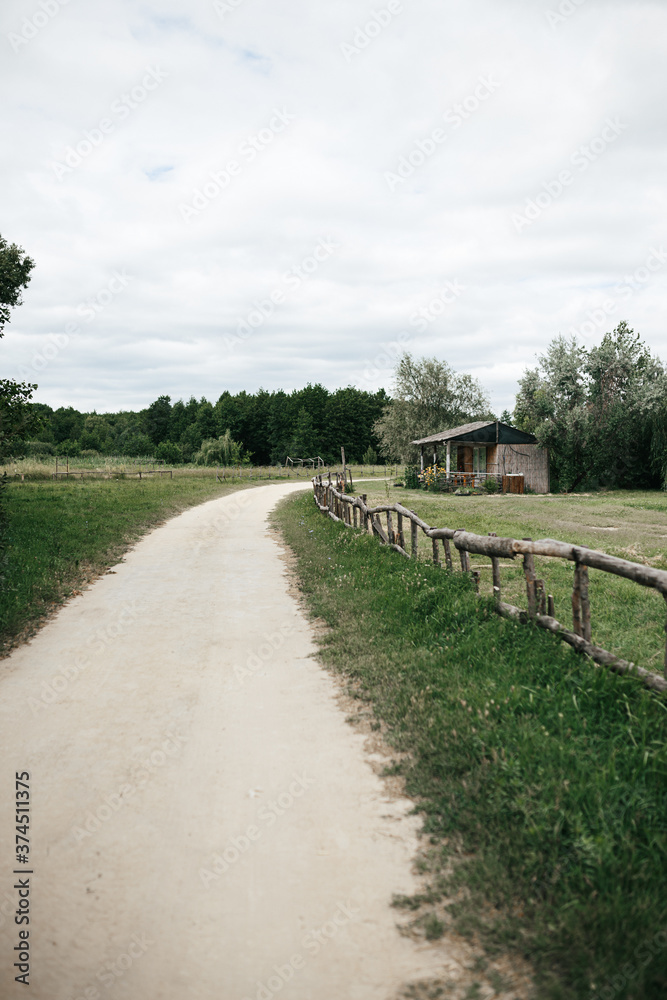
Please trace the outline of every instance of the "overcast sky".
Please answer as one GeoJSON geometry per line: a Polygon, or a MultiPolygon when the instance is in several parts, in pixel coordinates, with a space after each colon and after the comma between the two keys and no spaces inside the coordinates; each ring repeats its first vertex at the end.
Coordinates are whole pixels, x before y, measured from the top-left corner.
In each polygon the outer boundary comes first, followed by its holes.
{"type": "Polygon", "coordinates": [[[667,32],[665,0],[260,0],[5,0],[0,15],[2,94],[1,234],[36,259],[33,278],[0,343],[1,374],[38,382],[37,401],[103,411],[144,407],[159,395],[217,398],[223,390],[292,389],[317,380],[329,387],[391,388],[391,369],[400,350],[437,357],[480,378],[496,411],[512,407],[518,379],[555,335],[575,333],[590,346],[623,318],[667,361],[667,112],[664,45],[667,32]]]}

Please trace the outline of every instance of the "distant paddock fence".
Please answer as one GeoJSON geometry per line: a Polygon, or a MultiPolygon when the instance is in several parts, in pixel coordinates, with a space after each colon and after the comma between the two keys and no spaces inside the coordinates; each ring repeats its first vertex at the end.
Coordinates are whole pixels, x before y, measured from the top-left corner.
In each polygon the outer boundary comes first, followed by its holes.
{"type": "Polygon", "coordinates": [[[588,567],[619,576],[659,592],[667,602],[667,572],[612,556],[603,552],[551,539],[532,540],[497,537],[494,533],[479,535],[460,529],[432,528],[414,512],[400,504],[367,506],[367,495],[352,496],[318,476],[313,479],[314,499],[319,510],[333,520],[375,536],[385,545],[407,558],[418,559],[419,531],[431,540],[433,565],[442,565],[442,555],[447,569],[454,570],[453,546],[457,553],[461,571],[470,574],[479,593],[480,572],[471,568],[469,554],[485,556],[491,560],[495,608],[502,616],[522,622],[531,621],[565,641],[575,649],[616,673],[636,675],[647,686],[661,692],[667,691],[667,641],[665,647],[664,676],[637,666],[592,643],[588,567]],[[537,578],[534,556],[564,559],[575,563],[572,597],[573,630],[566,629],[554,616],[554,602],[551,594],[547,594],[544,581],[537,578]],[[500,559],[514,560],[518,556],[522,556],[528,608],[523,609],[501,601],[500,559]],[[409,524],[409,544],[406,540],[405,521],[409,524]]]}
{"type": "Polygon", "coordinates": [[[83,479],[86,476],[106,476],[123,475],[124,477],[133,476],[137,476],[141,480],[142,476],[157,475],[159,476],[166,475],[173,479],[173,470],[165,470],[143,469],[109,473],[92,470],[72,470],[52,472],[52,478],[55,480],[60,477],[69,478],[75,478],[79,477],[83,479]]]}

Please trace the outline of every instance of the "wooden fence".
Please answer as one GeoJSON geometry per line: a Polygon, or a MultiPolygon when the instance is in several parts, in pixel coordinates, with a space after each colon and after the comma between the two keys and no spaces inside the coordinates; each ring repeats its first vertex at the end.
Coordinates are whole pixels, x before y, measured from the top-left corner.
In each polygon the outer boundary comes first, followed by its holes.
{"type": "Polygon", "coordinates": [[[429,527],[416,513],[398,504],[367,507],[365,495],[355,497],[345,494],[341,478],[336,485],[323,482],[321,476],[312,479],[317,507],[333,520],[377,536],[381,542],[407,558],[417,559],[420,531],[432,541],[432,563],[441,565],[443,555],[446,567],[452,571],[454,564],[452,542],[462,571],[471,575],[479,592],[479,571],[470,569],[470,553],[488,557],[491,563],[496,611],[504,616],[524,622],[530,620],[557,636],[598,663],[620,674],[631,673],[641,678],[644,684],[659,691],[667,691],[667,642],[665,649],[664,676],[635,665],[592,643],[588,574],[588,567],[611,573],[658,591],[667,602],[667,572],[608,555],[599,551],[551,539],[542,540],[502,538],[492,533],[486,536],[457,529],[429,527]],[[575,563],[572,603],[573,626],[571,632],[555,619],[553,597],[546,592],[544,581],[537,578],[534,556],[565,559],[575,563]],[[522,556],[527,592],[527,611],[501,601],[500,559],[513,559],[522,556]],[[405,535],[405,521],[409,524],[409,553],[405,535]],[[385,525],[380,519],[385,514],[385,525]]]}

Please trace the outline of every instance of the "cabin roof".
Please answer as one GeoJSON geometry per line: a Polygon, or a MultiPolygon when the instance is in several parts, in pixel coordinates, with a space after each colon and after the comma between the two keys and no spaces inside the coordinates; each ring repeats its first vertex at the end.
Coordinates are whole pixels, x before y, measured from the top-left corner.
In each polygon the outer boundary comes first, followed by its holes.
{"type": "Polygon", "coordinates": [[[424,438],[413,441],[413,445],[433,444],[450,441],[455,442],[467,442],[481,444],[536,444],[536,439],[533,435],[498,421],[476,421],[442,431],[424,438]]]}

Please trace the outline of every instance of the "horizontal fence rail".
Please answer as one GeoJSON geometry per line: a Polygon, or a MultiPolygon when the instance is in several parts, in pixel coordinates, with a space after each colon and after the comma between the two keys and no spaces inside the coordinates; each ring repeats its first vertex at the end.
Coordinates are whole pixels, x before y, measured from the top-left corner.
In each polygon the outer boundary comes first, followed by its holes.
{"type": "Polygon", "coordinates": [[[551,539],[517,539],[479,535],[460,529],[431,527],[416,514],[399,503],[368,507],[366,494],[355,497],[345,493],[345,482],[338,476],[336,485],[324,483],[319,475],[312,480],[315,501],[319,509],[333,520],[377,536],[381,542],[405,557],[417,559],[420,531],[432,541],[432,563],[441,566],[443,554],[447,569],[454,569],[453,543],[462,572],[470,573],[479,591],[479,571],[471,570],[469,554],[487,556],[491,561],[496,611],[503,616],[520,621],[533,621],[540,627],[554,634],[596,662],[620,674],[634,674],[647,686],[662,692],[667,691],[667,642],[665,647],[664,676],[627,661],[592,643],[588,574],[589,567],[616,575],[660,592],[667,603],[667,572],[609,555],[603,552],[551,539]],[[569,631],[555,618],[553,596],[546,593],[545,582],[537,578],[534,556],[564,559],[573,562],[575,567],[572,601],[573,628],[569,631]],[[500,559],[514,560],[521,555],[526,583],[528,610],[501,601],[500,559]],[[405,521],[409,522],[409,537],[407,541],[405,521]],[[380,519],[385,514],[385,525],[380,519]]]}

